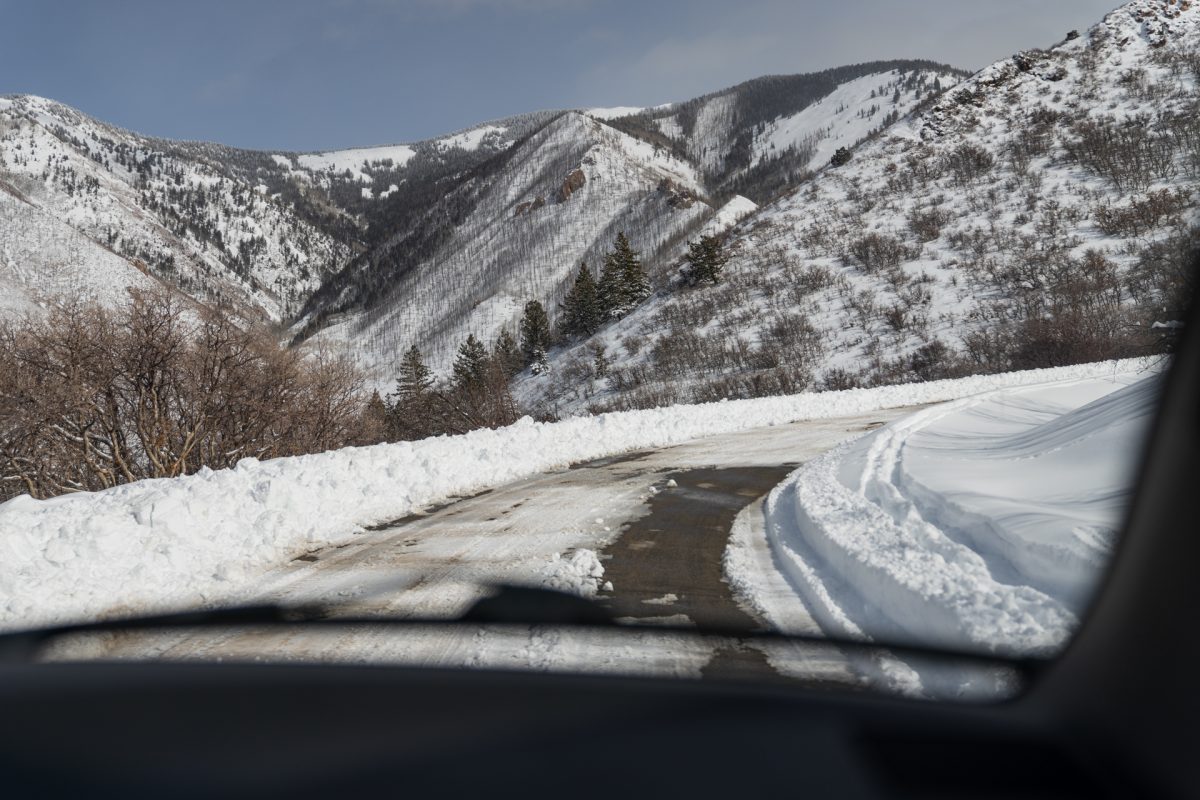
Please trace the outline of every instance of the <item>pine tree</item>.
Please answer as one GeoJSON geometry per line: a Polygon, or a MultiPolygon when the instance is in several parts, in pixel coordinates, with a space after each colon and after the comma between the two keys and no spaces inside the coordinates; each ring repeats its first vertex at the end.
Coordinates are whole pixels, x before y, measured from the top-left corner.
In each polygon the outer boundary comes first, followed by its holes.
{"type": "Polygon", "coordinates": [[[563,335],[585,337],[591,335],[599,328],[601,321],[601,308],[597,285],[587,265],[583,263],[575,281],[562,306],[563,319],[561,324],[563,335]]]}
{"type": "Polygon", "coordinates": [[[609,253],[606,257],[597,289],[597,298],[602,322],[617,318],[622,315],[617,311],[623,304],[622,280],[623,276],[621,265],[616,262],[613,253],[609,253]]]}
{"type": "Polygon", "coordinates": [[[394,395],[396,402],[410,402],[427,394],[432,386],[432,379],[430,371],[423,361],[422,354],[417,346],[413,345],[405,353],[400,364],[400,374],[398,378],[394,395]]]}
{"type": "Polygon", "coordinates": [[[649,281],[643,269],[637,253],[633,251],[625,234],[622,232],[617,235],[613,250],[606,257],[599,290],[602,311],[605,318],[619,318],[629,313],[648,297],[650,293],[649,281]]]}
{"type": "Polygon", "coordinates": [[[603,345],[598,344],[592,347],[593,355],[593,375],[598,378],[603,378],[609,375],[611,364],[603,345]]]}
{"type": "Polygon", "coordinates": [[[524,366],[523,355],[515,339],[507,329],[502,329],[493,348],[493,359],[497,366],[502,370],[506,377],[512,377],[519,373],[524,366]]]}
{"type": "Polygon", "coordinates": [[[835,167],[839,167],[844,165],[850,161],[852,156],[850,150],[844,146],[838,148],[835,152],[830,161],[831,166],[835,167]]]}
{"type": "Polygon", "coordinates": [[[520,323],[520,345],[526,364],[544,364],[546,352],[550,344],[550,329],[548,317],[542,304],[536,300],[532,300],[526,303],[524,310],[524,315],[520,323]]]}
{"type": "Polygon", "coordinates": [[[720,236],[701,236],[699,241],[689,243],[689,249],[686,258],[690,266],[688,277],[693,285],[704,283],[715,285],[719,283],[722,269],[729,259],[720,236]]]}
{"type": "Polygon", "coordinates": [[[617,261],[621,264],[622,270],[623,296],[629,312],[649,297],[650,293],[649,281],[636,252],[632,250],[628,241],[623,232],[617,235],[614,252],[617,261]]]}
{"type": "Polygon", "coordinates": [[[473,334],[469,334],[468,338],[459,348],[453,368],[453,376],[456,385],[460,387],[474,386],[482,383],[486,375],[490,360],[487,349],[473,334]]]}
{"type": "Polygon", "coordinates": [[[432,374],[424,362],[419,348],[414,344],[405,353],[402,359],[395,390],[387,399],[387,411],[391,436],[398,439],[413,439],[422,438],[435,432],[432,410],[432,374]]]}
{"type": "Polygon", "coordinates": [[[396,433],[392,424],[392,416],[385,401],[376,389],[372,393],[362,414],[362,426],[359,444],[373,444],[396,439],[396,433]]]}

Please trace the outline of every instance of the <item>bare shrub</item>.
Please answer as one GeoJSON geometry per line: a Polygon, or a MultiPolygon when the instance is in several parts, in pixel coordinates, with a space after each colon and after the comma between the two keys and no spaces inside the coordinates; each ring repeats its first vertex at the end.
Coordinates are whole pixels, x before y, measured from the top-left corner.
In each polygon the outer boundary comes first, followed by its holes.
{"type": "Polygon", "coordinates": [[[822,351],[821,336],[804,314],[795,312],[783,314],[775,318],[768,328],[767,334],[779,348],[787,352],[789,362],[801,361],[809,362],[819,357],[822,351]]]}
{"type": "Polygon", "coordinates": [[[1145,235],[1167,223],[1178,221],[1180,213],[1188,208],[1191,192],[1181,189],[1172,191],[1165,189],[1149,193],[1140,198],[1134,197],[1126,207],[1115,207],[1106,201],[1093,208],[1093,216],[1098,227],[1107,235],[1136,237],[1145,235]]]}
{"type": "Polygon", "coordinates": [[[949,212],[939,208],[932,207],[925,209],[915,208],[909,214],[907,220],[909,229],[921,243],[935,241],[940,237],[942,228],[951,221],[949,212]]]}
{"type": "Polygon", "coordinates": [[[907,356],[907,369],[917,381],[929,381],[961,377],[970,371],[955,352],[938,338],[919,347],[907,356]]]}
{"type": "Polygon", "coordinates": [[[264,331],[239,329],[226,317],[209,313],[197,319],[179,298],[165,293],[131,292],[129,301],[116,310],[76,301],[58,303],[43,317],[0,326],[0,464],[0,492],[25,492],[40,498],[76,491],[98,490],[146,478],[172,477],[191,473],[203,467],[225,468],[246,457],[266,458],[319,451],[369,441],[367,399],[359,374],[347,360],[324,351],[283,350],[264,331]]]}
{"type": "Polygon", "coordinates": [[[897,238],[884,234],[870,233],[853,240],[848,246],[846,260],[857,264],[865,272],[870,274],[886,269],[898,266],[907,255],[904,245],[897,238]]]}
{"type": "Polygon", "coordinates": [[[858,376],[843,368],[835,367],[826,372],[819,384],[820,391],[836,391],[860,388],[864,385],[858,376]]]}
{"type": "Polygon", "coordinates": [[[1140,117],[1124,121],[1108,119],[1078,121],[1072,128],[1074,138],[1066,141],[1066,151],[1071,160],[1110,180],[1119,191],[1146,191],[1154,180],[1170,178],[1175,174],[1174,157],[1177,141],[1170,135],[1155,131],[1148,118],[1140,117]]]}
{"type": "MultiPolygon", "coordinates": [[[[1139,324],[1145,329],[1157,322],[1181,321],[1187,318],[1187,311],[1200,287],[1200,276],[1198,272],[1197,255],[1200,251],[1200,228],[1194,228],[1150,244],[1142,249],[1125,277],[1125,285],[1134,301],[1139,324]]],[[[1173,341],[1163,340],[1156,336],[1157,343],[1167,347],[1173,346],[1173,341]]]]}
{"type": "Polygon", "coordinates": [[[944,158],[945,167],[952,175],[956,184],[963,186],[973,184],[991,172],[996,161],[992,154],[983,148],[969,143],[963,143],[948,153],[944,158]]]}
{"type": "MultiPolygon", "coordinates": [[[[479,379],[460,383],[445,388],[434,393],[432,432],[438,434],[460,434],[482,428],[496,428],[511,424],[520,417],[509,389],[509,377],[500,364],[493,360],[486,367],[479,379]]],[[[586,368],[590,378],[590,367],[586,368]]]]}

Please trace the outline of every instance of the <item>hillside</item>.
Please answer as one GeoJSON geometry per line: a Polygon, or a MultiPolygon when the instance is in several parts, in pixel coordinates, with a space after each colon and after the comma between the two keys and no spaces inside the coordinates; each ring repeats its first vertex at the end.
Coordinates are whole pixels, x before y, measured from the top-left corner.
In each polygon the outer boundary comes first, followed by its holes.
{"type": "Polygon", "coordinates": [[[839,146],[853,147],[967,76],[966,72],[933,62],[917,60],[866,62],[807,74],[765,76],[685,102],[622,113],[612,110],[603,115],[616,127],[651,141],[659,141],[696,164],[713,194],[723,199],[736,192],[762,204],[824,164],[839,146]]]}
{"type": "Polygon", "coordinates": [[[350,256],[349,225],[339,225],[341,213],[323,210],[302,200],[287,201],[259,180],[254,163],[266,156],[217,146],[156,140],[110,126],[53,101],[31,96],[0,97],[0,187],[5,188],[5,233],[0,246],[0,278],[8,296],[36,297],[51,294],[68,284],[87,295],[105,298],[121,287],[146,282],[134,272],[171,284],[203,302],[229,304],[245,317],[283,320],[350,256]]]}
{"type": "MultiPolygon", "coordinates": [[[[726,228],[756,206],[728,188],[736,184],[750,186],[759,197],[768,195],[840,146],[852,146],[956,79],[956,71],[926,62],[880,62],[810,75],[763,78],[695,100],[648,109],[618,108],[564,113],[504,151],[463,171],[418,186],[368,175],[375,183],[362,187],[363,197],[385,185],[391,209],[385,223],[391,232],[358,257],[314,295],[295,329],[301,338],[323,330],[322,338],[346,343],[385,386],[402,352],[416,343],[437,372],[445,372],[458,346],[471,332],[489,343],[503,327],[514,331],[525,301],[539,300],[554,314],[582,260],[598,269],[617,232],[624,231],[642,254],[653,282],[665,284],[689,237],[726,228]]],[[[471,141],[501,141],[510,134],[502,120],[469,137],[471,141]]]]}
{"type": "Polygon", "coordinates": [[[688,235],[725,229],[755,206],[735,193],[738,186],[761,202],[807,171],[833,145],[852,144],[955,80],[955,70],[923,62],[876,62],[807,75],[766,77],[690,101],[646,109],[594,109],[587,112],[538,112],[495,120],[427,141],[314,153],[248,151],[210,143],[161,140],[122,130],[48,99],[25,95],[0,98],[0,284],[0,313],[11,315],[67,293],[113,303],[130,287],[171,286],[203,303],[224,306],[243,319],[286,323],[301,340],[334,323],[326,337],[341,340],[386,383],[397,348],[419,343],[441,365],[467,331],[487,338],[513,321],[512,310],[535,298],[554,310],[566,277],[584,257],[596,261],[617,230],[627,229],[662,283],[688,235]],[[592,178],[567,206],[555,201],[561,189],[578,175],[592,178]],[[608,154],[585,164],[594,147],[608,154]]]}
{"type": "Polygon", "coordinates": [[[1176,320],[1190,287],[1185,258],[1197,237],[1195,182],[1200,172],[1198,100],[1200,10],[1188,3],[1136,0],[1111,13],[1089,31],[1043,51],[1027,51],[991,65],[915,114],[902,119],[856,150],[848,164],[825,167],[815,178],[742,221],[726,245],[731,259],[718,287],[688,288],[677,280],[633,313],[584,342],[572,342],[554,353],[549,374],[520,378],[518,394],[531,407],[561,413],[586,409],[657,405],[784,392],[908,381],[1084,361],[1149,352],[1162,347],[1153,324],[1176,320]],[[596,352],[604,352],[608,374],[596,375],[596,352]]]}

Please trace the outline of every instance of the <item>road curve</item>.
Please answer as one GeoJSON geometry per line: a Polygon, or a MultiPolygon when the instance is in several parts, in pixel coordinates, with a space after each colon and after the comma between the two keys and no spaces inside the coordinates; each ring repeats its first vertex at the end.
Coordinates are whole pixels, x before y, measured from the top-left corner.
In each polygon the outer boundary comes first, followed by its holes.
{"type": "MultiPolygon", "coordinates": [[[[536,580],[545,565],[585,547],[598,553],[611,589],[602,588],[597,596],[620,616],[646,621],[699,622],[751,627],[764,625],[732,592],[722,574],[722,560],[733,519],[740,513],[755,513],[763,496],[796,466],[850,437],[908,413],[900,409],[829,420],[802,422],[698,440],[670,448],[592,461],[451,501],[366,532],[347,543],[306,553],[266,576],[254,596],[236,599],[337,604],[347,612],[453,616],[480,596],[487,582],[536,580]]],[[[588,639],[536,627],[522,631],[454,628],[408,633],[375,629],[329,631],[293,630],[188,631],[63,643],[50,657],[296,660],[327,660],[536,669],[592,670],[676,675],[765,677],[777,674],[759,649],[653,632],[588,639]]],[[[813,663],[814,680],[845,678],[845,664],[813,663]]]]}

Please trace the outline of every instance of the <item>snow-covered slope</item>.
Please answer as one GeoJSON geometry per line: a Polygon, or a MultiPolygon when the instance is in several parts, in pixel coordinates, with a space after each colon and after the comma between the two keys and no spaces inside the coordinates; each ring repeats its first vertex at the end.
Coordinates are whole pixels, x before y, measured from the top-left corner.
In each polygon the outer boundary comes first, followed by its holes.
{"type": "Polygon", "coordinates": [[[714,196],[737,191],[760,203],[770,199],[809,171],[823,165],[839,146],[853,146],[907,113],[924,100],[955,84],[966,74],[947,66],[925,61],[892,61],[866,63],[800,75],[764,77],[688,101],[647,109],[622,109],[622,113],[603,113],[617,127],[653,141],[660,141],[697,164],[714,196]]]}
{"type": "MultiPolygon", "coordinates": [[[[804,466],[773,491],[767,503],[766,535],[777,566],[795,593],[792,600],[831,634],[1008,653],[1047,654],[1062,646],[1073,631],[1101,575],[1131,497],[1141,447],[1158,400],[1161,378],[1156,374],[1114,371],[1108,375],[996,392],[924,410],[834,450],[804,466]]],[[[772,576],[744,570],[734,578],[749,593],[772,576]]],[[[788,610],[777,598],[775,623],[787,627],[788,610]]]]}
{"type": "Polygon", "coordinates": [[[159,284],[156,279],[139,269],[130,261],[103,247],[0,183],[0,319],[14,317],[32,311],[56,297],[68,295],[90,298],[112,306],[124,298],[127,288],[149,289],[159,284]]]}
{"type": "MultiPolygon", "coordinates": [[[[692,289],[674,285],[595,337],[554,352],[549,374],[521,378],[518,392],[528,405],[567,412],[901,381],[1083,361],[1103,355],[1132,354],[1155,346],[1152,322],[1172,319],[1186,296],[1186,262],[1197,235],[1200,167],[1197,130],[1200,6],[1163,0],[1136,0],[1111,13],[1090,31],[1045,51],[1028,51],[990,66],[856,149],[848,164],[826,167],[812,180],[743,220],[731,240],[722,285],[692,289]],[[599,346],[612,366],[606,377],[587,368],[599,346]]],[[[843,89],[861,96],[867,84],[843,89]]]]}
{"type": "Polygon", "coordinates": [[[843,147],[851,148],[908,113],[924,98],[937,94],[957,84],[956,77],[943,70],[925,70],[906,72],[899,70],[871,74],[845,83],[826,96],[795,114],[772,121],[755,134],[751,167],[769,159],[776,153],[792,148],[811,153],[803,166],[815,170],[827,164],[837,149],[843,147]]]}
{"type": "Polygon", "coordinates": [[[458,346],[472,333],[490,343],[503,326],[514,331],[525,302],[535,299],[554,310],[582,260],[597,268],[617,233],[624,230],[652,264],[661,251],[678,249],[681,238],[714,214],[701,195],[703,187],[694,167],[686,161],[584,115],[570,111],[537,132],[440,201],[430,212],[355,262],[343,277],[347,292],[378,274],[383,296],[367,311],[353,308],[320,335],[345,341],[384,384],[390,382],[401,353],[415,343],[436,370],[446,371],[458,346]]]}
{"type": "Polygon", "coordinates": [[[83,293],[103,297],[129,281],[129,268],[147,272],[203,300],[230,302],[246,316],[279,320],[290,316],[327,275],[339,268],[351,253],[347,244],[308,220],[254,177],[254,170],[239,163],[262,157],[226,148],[155,140],[109,126],[53,101],[31,96],[13,96],[0,104],[0,182],[44,222],[34,228],[9,230],[0,263],[21,262],[7,279],[14,292],[37,293],[62,287],[56,277],[69,261],[83,293]],[[46,238],[52,220],[77,232],[74,238],[61,233],[46,238]],[[126,263],[117,265],[114,254],[126,263]]]}

